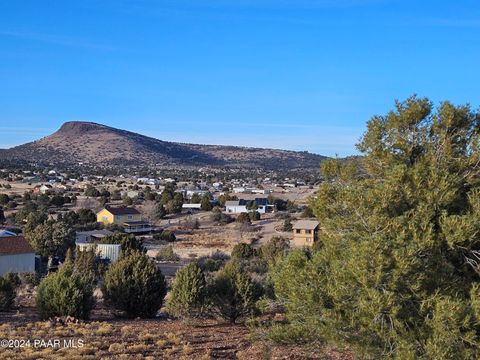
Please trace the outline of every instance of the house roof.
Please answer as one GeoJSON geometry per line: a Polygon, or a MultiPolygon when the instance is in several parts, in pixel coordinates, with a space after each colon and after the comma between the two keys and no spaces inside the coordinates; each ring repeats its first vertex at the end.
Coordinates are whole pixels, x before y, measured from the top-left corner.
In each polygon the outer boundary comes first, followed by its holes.
{"type": "Polygon", "coordinates": [[[8,237],[17,236],[17,234],[13,232],[6,230],[0,230],[0,237],[8,237]]]}
{"type": "Polygon", "coordinates": [[[136,215],[141,213],[136,209],[132,207],[114,207],[107,205],[106,207],[105,205],[105,210],[109,211],[111,214],[116,215],[136,215]]]}
{"type": "Polygon", "coordinates": [[[11,255],[29,253],[34,253],[35,251],[27,241],[21,236],[12,236],[8,237],[4,237],[0,238],[0,255],[11,255]]]}
{"type": "Polygon", "coordinates": [[[114,233],[110,231],[105,229],[98,229],[100,230],[84,231],[77,231],[76,233],[77,237],[78,235],[95,236],[108,236],[113,234],[114,233]]]}
{"type": "Polygon", "coordinates": [[[225,202],[225,206],[244,206],[248,204],[251,201],[256,202],[254,203],[258,206],[264,206],[268,205],[268,199],[266,198],[256,198],[253,200],[249,200],[243,199],[228,201],[225,202]]]}
{"type": "Polygon", "coordinates": [[[300,229],[313,230],[317,228],[319,224],[318,221],[314,220],[299,220],[293,225],[293,229],[300,229]]]}

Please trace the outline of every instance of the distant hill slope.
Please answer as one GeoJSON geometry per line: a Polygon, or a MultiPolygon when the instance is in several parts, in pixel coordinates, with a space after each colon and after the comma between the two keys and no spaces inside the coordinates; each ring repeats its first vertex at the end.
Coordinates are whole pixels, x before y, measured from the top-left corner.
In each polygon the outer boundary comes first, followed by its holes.
{"type": "Polygon", "coordinates": [[[70,165],[81,163],[102,166],[154,166],[167,167],[180,166],[185,167],[208,166],[221,167],[219,166],[279,169],[318,168],[321,160],[326,157],[305,152],[229,146],[187,144],[163,141],[128,131],[114,128],[99,124],[87,122],[72,121],[64,123],[60,129],[53,134],[33,142],[0,151],[0,160],[45,164],[70,165]]]}

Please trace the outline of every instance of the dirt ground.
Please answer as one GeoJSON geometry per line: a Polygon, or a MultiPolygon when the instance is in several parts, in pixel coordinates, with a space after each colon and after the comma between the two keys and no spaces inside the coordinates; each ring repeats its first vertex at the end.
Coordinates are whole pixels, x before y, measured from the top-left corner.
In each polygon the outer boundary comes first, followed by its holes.
{"type": "Polygon", "coordinates": [[[1,345],[0,350],[0,359],[9,359],[146,359],[236,359],[241,360],[270,359],[311,359],[352,360],[350,353],[343,354],[329,347],[313,352],[293,346],[282,346],[257,340],[245,325],[233,325],[213,320],[199,320],[187,322],[169,319],[164,316],[154,319],[131,319],[117,318],[98,301],[89,321],[71,321],[65,318],[47,321],[39,321],[34,306],[32,291],[21,290],[19,294],[20,300],[16,308],[9,312],[0,312],[0,339],[11,340],[11,345],[1,345]]]}

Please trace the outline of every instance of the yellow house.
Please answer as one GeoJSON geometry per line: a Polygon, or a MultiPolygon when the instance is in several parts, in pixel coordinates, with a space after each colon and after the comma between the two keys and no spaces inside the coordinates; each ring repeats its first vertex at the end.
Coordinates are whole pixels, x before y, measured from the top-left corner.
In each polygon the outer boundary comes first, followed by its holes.
{"type": "Polygon", "coordinates": [[[103,209],[97,213],[97,221],[102,223],[106,225],[111,224],[115,224],[123,227],[126,233],[146,233],[155,229],[148,223],[142,220],[140,212],[134,208],[130,207],[113,207],[108,205],[103,209]]]}
{"type": "Polygon", "coordinates": [[[293,245],[298,247],[307,246],[312,246],[315,240],[317,231],[319,224],[316,220],[301,220],[296,222],[293,226],[293,245]]]}
{"type": "Polygon", "coordinates": [[[97,222],[101,222],[105,224],[112,224],[123,225],[124,223],[131,222],[141,221],[141,216],[139,211],[134,208],[128,207],[112,207],[108,205],[103,209],[97,213],[97,222]]]}

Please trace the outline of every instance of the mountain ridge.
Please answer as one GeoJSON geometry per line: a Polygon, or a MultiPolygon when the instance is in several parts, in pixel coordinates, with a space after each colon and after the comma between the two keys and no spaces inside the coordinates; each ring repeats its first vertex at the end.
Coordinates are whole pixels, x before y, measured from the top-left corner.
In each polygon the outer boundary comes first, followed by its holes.
{"type": "Polygon", "coordinates": [[[227,145],[210,145],[185,143],[165,141],[130,131],[116,128],[94,122],[80,121],[70,121],[64,123],[55,133],[34,141],[7,149],[0,149],[0,160],[20,161],[30,163],[72,165],[81,163],[99,166],[124,166],[195,167],[204,166],[278,169],[285,168],[318,168],[321,161],[327,157],[316,154],[287,150],[235,146],[227,145]]]}

